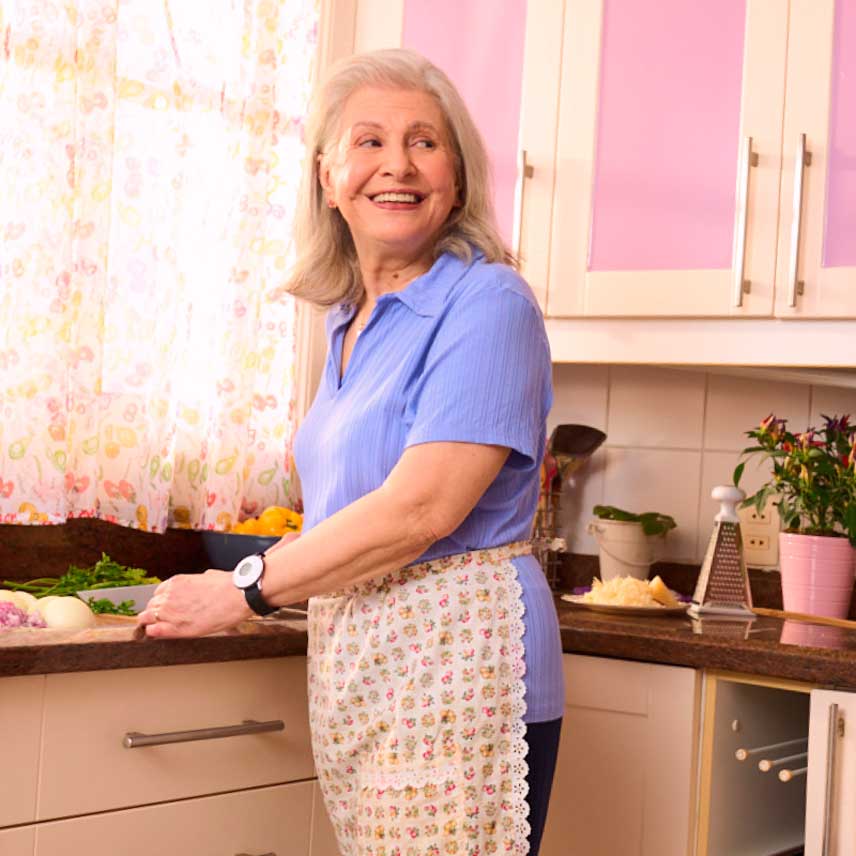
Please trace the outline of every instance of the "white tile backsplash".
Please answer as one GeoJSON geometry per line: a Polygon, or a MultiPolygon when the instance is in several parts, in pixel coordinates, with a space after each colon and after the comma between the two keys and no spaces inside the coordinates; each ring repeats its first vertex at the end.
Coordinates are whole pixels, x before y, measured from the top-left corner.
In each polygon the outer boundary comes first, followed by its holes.
{"type": "Polygon", "coordinates": [[[776,382],[763,379],[737,378],[721,374],[710,374],[709,378],[705,425],[704,448],[723,451],[740,451],[751,443],[744,433],[756,426],[771,413],[788,420],[789,427],[804,430],[807,424],[811,389],[808,385],[776,382]]]}
{"type": "Polygon", "coordinates": [[[573,553],[594,554],[598,551],[597,543],[587,530],[587,526],[592,517],[591,511],[594,506],[604,502],[604,478],[608,464],[606,451],[602,446],[577,472],[572,475],[564,487],[562,494],[559,518],[561,531],[568,541],[568,549],[573,553]]]}
{"type": "Polygon", "coordinates": [[[607,432],[611,446],[654,447],[680,449],[697,448],[697,439],[701,433],[704,411],[705,373],[635,366],[617,366],[610,369],[608,428],[607,432]]]}
{"type": "Polygon", "coordinates": [[[607,448],[606,453],[607,466],[604,476],[603,503],[634,512],[654,511],[671,515],[677,523],[677,528],[668,534],[663,553],[660,557],[676,561],[693,561],[696,552],[700,474],[701,476],[701,451],[615,448],[607,448]]]}
{"type": "Polygon", "coordinates": [[[606,432],[608,396],[608,366],[594,365],[556,364],[553,369],[554,403],[548,421],[548,436],[556,424],[585,424],[606,432]]]}
{"type": "MultiPolygon", "coordinates": [[[[776,381],[658,367],[559,365],[554,367],[554,404],[548,430],[561,423],[588,424],[608,432],[606,443],[574,477],[575,482],[566,487],[562,500],[563,531],[572,552],[597,554],[597,543],[586,531],[594,504],[609,504],[636,512],[652,510],[674,515],[679,527],[667,537],[665,557],[673,561],[702,562],[718,505],[709,496],[716,484],[730,484],[740,451],[749,443],[744,433],[771,412],[787,420],[792,431],[819,424],[821,412],[829,415],[851,413],[856,421],[856,390],[776,381]]],[[[741,486],[751,495],[765,480],[764,472],[751,462],[745,470],[741,486]]]]}

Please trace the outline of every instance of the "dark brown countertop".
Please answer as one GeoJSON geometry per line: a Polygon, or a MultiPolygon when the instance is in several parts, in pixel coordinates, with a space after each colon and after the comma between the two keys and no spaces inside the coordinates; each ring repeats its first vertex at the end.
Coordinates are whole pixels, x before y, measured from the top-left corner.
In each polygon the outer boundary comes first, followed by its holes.
{"type": "MultiPolygon", "coordinates": [[[[626,617],[593,612],[557,601],[564,652],[744,673],[856,690],[856,632],[846,629],[759,617],[751,621],[693,620],[688,617],[626,617]]],[[[244,623],[236,632],[186,640],[133,640],[130,625],[106,625],[89,631],[18,630],[0,634],[0,676],[8,676],[184,664],[306,654],[304,622],[291,616],[288,620],[268,619],[244,623]]]]}
{"type": "Polygon", "coordinates": [[[632,617],[598,613],[557,601],[561,630],[563,650],[567,653],[585,654],[748,674],[799,681],[830,687],[856,690],[856,630],[762,617],[746,620],[725,620],[717,618],[692,619],[688,616],[632,617]]]}
{"type": "Polygon", "coordinates": [[[285,620],[268,619],[243,622],[236,631],[191,639],[163,640],[133,639],[133,622],[112,623],[103,619],[98,627],[83,631],[67,631],[39,629],[0,632],[0,676],[10,676],[186,664],[307,654],[306,622],[291,616],[285,620]]]}

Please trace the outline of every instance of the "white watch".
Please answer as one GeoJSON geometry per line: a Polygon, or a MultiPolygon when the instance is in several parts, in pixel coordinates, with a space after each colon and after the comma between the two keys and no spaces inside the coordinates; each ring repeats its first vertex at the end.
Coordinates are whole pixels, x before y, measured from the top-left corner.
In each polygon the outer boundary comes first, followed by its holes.
{"type": "Polygon", "coordinates": [[[243,591],[246,600],[251,609],[256,613],[263,616],[275,612],[279,607],[269,604],[262,595],[262,584],[261,579],[265,571],[264,553],[247,556],[239,562],[232,573],[233,584],[243,591]]]}

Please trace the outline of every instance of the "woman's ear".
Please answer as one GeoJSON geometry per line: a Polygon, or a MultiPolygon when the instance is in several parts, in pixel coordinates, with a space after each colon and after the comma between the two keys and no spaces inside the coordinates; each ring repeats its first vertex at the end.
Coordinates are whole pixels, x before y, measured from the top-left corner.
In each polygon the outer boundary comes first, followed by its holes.
{"type": "Polygon", "coordinates": [[[326,194],[331,191],[330,171],[323,154],[319,153],[316,158],[318,180],[326,194]]]}
{"type": "Polygon", "coordinates": [[[318,179],[324,194],[326,205],[330,208],[336,208],[334,187],[330,171],[329,163],[321,153],[317,157],[317,167],[318,179]]]}

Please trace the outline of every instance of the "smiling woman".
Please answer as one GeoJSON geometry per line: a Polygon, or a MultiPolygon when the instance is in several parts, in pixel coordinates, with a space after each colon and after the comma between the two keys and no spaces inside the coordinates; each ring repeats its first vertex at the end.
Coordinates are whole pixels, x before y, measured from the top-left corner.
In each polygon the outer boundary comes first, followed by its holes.
{"type": "Polygon", "coordinates": [[[298,215],[298,260],[285,288],[327,307],[328,361],[314,401],[294,444],[306,511],[303,534],[237,566],[233,579],[222,573],[172,577],[139,620],[153,637],[197,636],[308,598],[310,719],[316,768],[342,854],[359,856],[383,852],[537,854],[550,789],[564,704],[560,640],[553,598],[529,543],[552,393],[550,355],[540,309],[496,232],[484,147],[457,93],[441,71],[411,51],[381,51],[344,60],[322,86],[307,131],[309,152],[298,215]]]}
{"type": "Polygon", "coordinates": [[[193,3],[0,3],[0,162],[0,523],[61,523],[70,517],[96,517],[145,530],[162,531],[167,526],[228,529],[242,511],[296,500],[290,449],[294,428],[295,301],[265,302],[267,284],[284,270],[303,147],[299,131],[309,98],[318,11],[314,0],[237,4],[227,0],[193,3]]]}

